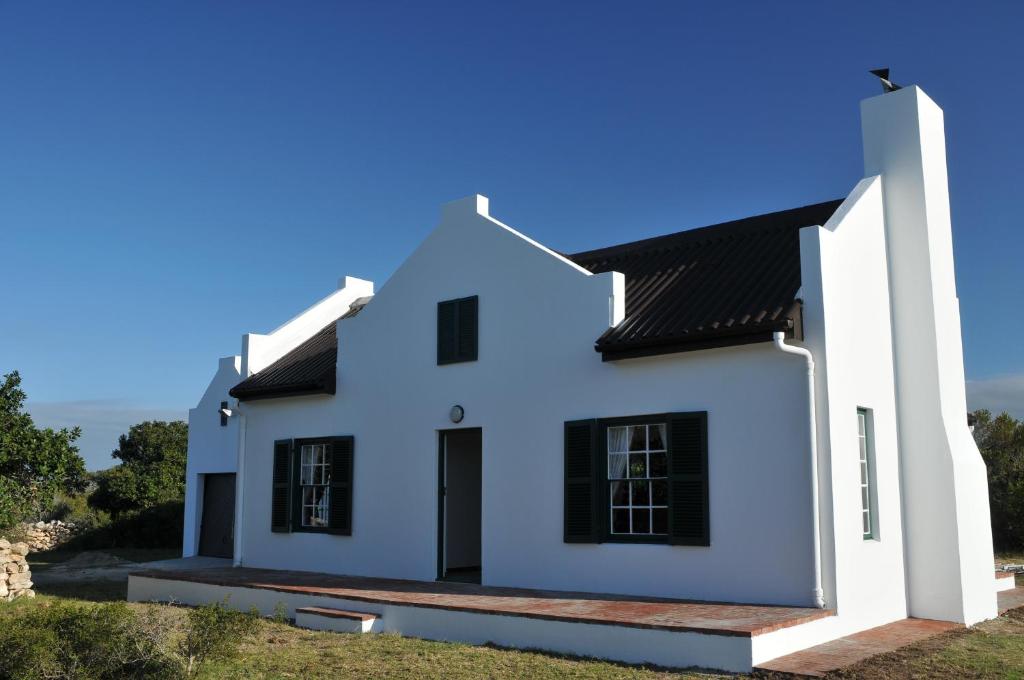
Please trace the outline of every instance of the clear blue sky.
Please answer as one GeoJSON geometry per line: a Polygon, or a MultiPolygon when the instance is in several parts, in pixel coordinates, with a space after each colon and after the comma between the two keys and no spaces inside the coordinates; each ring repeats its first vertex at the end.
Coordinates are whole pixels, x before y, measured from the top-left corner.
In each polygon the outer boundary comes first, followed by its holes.
{"type": "Polygon", "coordinates": [[[1024,230],[1018,205],[1024,180],[1023,3],[800,2],[478,3],[214,2],[188,3],[6,2],[0,10],[0,371],[21,370],[34,414],[46,425],[79,420],[88,431],[82,446],[92,468],[105,465],[117,431],[140,417],[181,415],[198,400],[220,357],[239,352],[242,332],[266,332],[333,288],[339,275],[350,274],[383,282],[435,224],[440,203],[477,192],[490,196],[493,215],[555,249],[580,250],[844,196],[862,175],[858,101],[880,90],[866,69],[889,64],[896,82],[919,84],[945,109],[956,251],[967,369],[981,403],[1024,411],[1024,230]]]}

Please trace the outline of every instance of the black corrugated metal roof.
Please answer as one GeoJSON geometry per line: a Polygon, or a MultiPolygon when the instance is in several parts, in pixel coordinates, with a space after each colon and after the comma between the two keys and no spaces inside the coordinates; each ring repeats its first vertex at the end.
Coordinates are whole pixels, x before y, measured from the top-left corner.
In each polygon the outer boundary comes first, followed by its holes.
{"type": "Polygon", "coordinates": [[[796,297],[801,284],[799,248],[799,228],[825,224],[842,202],[837,200],[570,255],[575,263],[595,273],[618,271],[626,276],[626,312],[624,320],[597,339],[595,346],[606,360],[666,353],[769,340],[773,331],[801,334],[800,303],[796,297]]]}
{"type": "MultiPolygon", "coordinates": [[[[336,390],[337,341],[336,332],[336,321],[333,321],[297,347],[260,371],[248,377],[229,391],[230,395],[241,400],[303,395],[308,394],[334,394],[336,390]]],[[[339,320],[355,316],[365,305],[353,305],[339,320]]]]}

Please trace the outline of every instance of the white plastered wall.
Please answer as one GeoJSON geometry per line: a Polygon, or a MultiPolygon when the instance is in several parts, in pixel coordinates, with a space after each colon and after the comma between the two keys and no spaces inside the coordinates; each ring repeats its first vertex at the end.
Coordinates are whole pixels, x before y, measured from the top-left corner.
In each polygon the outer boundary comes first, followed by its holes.
{"type": "MultiPolygon", "coordinates": [[[[339,280],[339,288],[268,334],[247,334],[242,337],[242,355],[219,359],[218,369],[197,406],[189,411],[189,428],[184,517],[183,557],[197,554],[202,515],[203,475],[215,473],[238,473],[239,437],[243,435],[244,421],[237,401],[229,396],[229,390],[245,378],[273,363],[346,312],[354,302],[373,295],[373,282],[347,276],[339,280]],[[220,404],[226,400],[234,412],[224,427],[220,425],[220,404]]],[[[236,528],[243,512],[240,489],[236,489],[236,528]]],[[[240,545],[236,535],[236,553],[240,545]]],[[[236,478],[236,485],[244,481],[236,478]]]]}
{"type": "Polygon", "coordinates": [[[241,356],[223,357],[218,361],[218,369],[196,407],[189,410],[189,421],[184,519],[183,556],[187,557],[195,555],[198,549],[199,529],[202,515],[203,481],[202,475],[214,473],[232,473],[236,471],[238,445],[239,423],[237,418],[229,418],[226,426],[220,426],[220,403],[226,401],[230,404],[232,400],[227,392],[241,380],[241,356]]]}
{"type": "Polygon", "coordinates": [[[859,630],[904,618],[907,614],[904,576],[901,492],[882,187],[879,177],[862,179],[825,226],[801,229],[802,290],[806,344],[815,355],[819,447],[824,453],[819,471],[822,504],[823,568],[827,606],[836,609],[844,629],[859,630]],[[873,485],[876,538],[863,539],[857,408],[870,408],[874,433],[873,485]]]}
{"type": "Polygon", "coordinates": [[[903,491],[909,612],[912,616],[972,623],[996,616],[997,612],[986,469],[967,426],[964,373],[958,300],[956,295],[945,147],[944,112],[916,85],[861,102],[866,174],[882,177],[889,263],[903,491]]]}
{"type": "Polygon", "coordinates": [[[446,205],[440,224],[358,316],[340,322],[337,395],[247,402],[244,565],[433,580],[437,570],[437,431],[452,427],[447,417],[453,403],[465,407],[463,426],[483,428],[483,583],[769,603],[810,604],[812,591],[811,530],[805,408],[805,367],[766,344],[605,363],[592,345],[621,309],[622,276],[612,273],[593,275],[491,218],[481,196],[446,205]],[[563,422],[570,419],[707,410],[709,426],[711,547],[618,544],[582,545],[563,543],[563,422]],[[339,434],[355,435],[353,535],[273,534],[268,526],[273,440],[339,434]],[[479,361],[436,366],[436,306],[438,301],[471,295],[480,296],[479,361]]]}

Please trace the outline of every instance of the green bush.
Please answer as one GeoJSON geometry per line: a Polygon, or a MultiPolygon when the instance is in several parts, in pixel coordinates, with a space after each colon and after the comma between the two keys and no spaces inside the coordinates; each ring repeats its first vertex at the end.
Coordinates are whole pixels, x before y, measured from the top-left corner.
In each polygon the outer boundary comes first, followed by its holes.
{"type": "Polygon", "coordinates": [[[124,603],[87,606],[59,603],[27,609],[24,613],[7,618],[0,630],[0,678],[90,680],[173,679],[181,676],[181,663],[165,653],[160,640],[150,634],[134,612],[124,603]]]}
{"type": "MultiPolygon", "coordinates": [[[[123,513],[116,518],[99,523],[72,538],[64,547],[68,550],[93,550],[120,547],[149,548],[179,548],[183,540],[184,506],[183,501],[174,501],[153,506],[142,510],[123,513]]],[[[104,518],[103,514],[98,514],[96,518],[104,518]]]]}
{"type": "Polygon", "coordinates": [[[261,621],[256,613],[240,613],[228,609],[225,603],[216,603],[188,610],[183,631],[178,631],[167,617],[140,615],[125,603],[86,605],[59,602],[24,609],[4,618],[0,631],[0,679],[37,680],[51,679],[68,680],[175,680],[194,677],[207,661],[230,659],[236,655],[242,641],[257,631],[261,621]]]}
{"type": "Polygon", "coordinates": [[[89,531],[97,529],[110,523],[110,517],[108,513],[94,508],[89,505],[87,493],[75,494],[68,494],[58,493],[51,510],[43,519],[48,520],[59,520],[75,524],[79,531],[89,531]]]}
{"type": "Polygon", "coordinates": [[[191,609],[188,613],[186,629],[178,645],[179,653],[186,677],[193,677],[203,663],[213,660],[227,660],[237,655],[240,642],[257,631],[261,619],[254,611],[247,614],[228,609],[226,599],[223,603],[215,603],[191,609]]]}

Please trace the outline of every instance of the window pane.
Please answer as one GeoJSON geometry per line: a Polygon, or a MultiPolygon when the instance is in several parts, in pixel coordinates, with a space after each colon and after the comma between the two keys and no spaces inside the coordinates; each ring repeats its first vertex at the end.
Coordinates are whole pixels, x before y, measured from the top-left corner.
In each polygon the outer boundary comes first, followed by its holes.
{"type": "Polygon", "coordinates": [[[301,451],[301,465],[308,465],[312,464],[313,455],[311,446],[302,446],[301,451]]]}
{"type": "Polygon", "coordinates": [[[629,533],[629,510],[621,509],[612,510],[612,533],[629,533]]]}
{"type": "Polygon", "coordinates": [[[313,504],[315,500],[314,495],[314,491],[315,487],[311,486],[304,486],[302,489],[302,504],[307,505],[313,504]]]}
{"type": "Polygon", "coordinates": [[[608,453],[625,452],[627,447],[627,427],[610,427],[607,432],[608,440],[608,453]]]}
{"type": "Polygon", "coordinates": [[[866,435],[866,414],[862,412],[858,412],[858,431],[860,436],[863,437],[866,435]]]}
{"type": "Polygon", "coordinates": [[[621,506],[629,506],[629,497],[628,482],[611,482],[611,501],[612,505],[621,506]]]}
{"type": "Polygon", "coordinates": [[[304,485],[312,483],[312,469],[310,466],[303,464],[300,468],[300,484],[304,485]]]}
{"type": "Polygon", "coordinates": [[[860,464],[861,484],[866,486],[868,483],[868,474],[867,465],[865,461],[860,464]]]}
{"type": "Polygon", "coordinates": [[[649,450],[662,450],[666,449],[665,442],[666,424],[657,424],[649,426],[648,434],[649,440],[648,446],[649,450]]]}
{"type": "Polygon", "coordinates": [[[667,534],[668,510],[665,508],[657,508],[652,511],[652,532],[656,534],[667,534]]]}
{"type": "Polygon", "coordinates": [[[646,509],[632,509],[632,533],[637,534],[646,534],[650,533],[650,510],[646,509]]]}
{"type": "Polygon", "coordinates": [[[664,481],[655,481],[651,482],[652,501],[652,505],[667,505],[668,501],[668,482],[663,480],[664,481]]]}
{"type": "Polygon", "coordinates": [[[867,511],[869,510],[869,493],[867,487],[862,487],[861,491],[862,499],[862,510],[867,511]]]}
{"type": "Polygon", "coordinates": [[[316,465],[322,465],[324,461],[324,448],[321,444],[313,447],[313,463],[316,465]]]}
{"type": "Polygon", "coordinates": [[[609,479],[621,479],[626,477],[626,472],[627,458],[626,454],[610,454],[609,457],[608,473],[609,479]]]}
{"type": "Polygon", "coordinates": [[[650,493],[649,482],[645,481],[636,481],[630,482],[632,489],[632,505],[637,506],[645,506],[650,505],[650,493]]]}
{"type": "Polygon", "coordinates": [[[302,526],[313,526],[313,510],[312,506],[303,506],[302,511],[302,526]]]}
{"type": "Polygon", "coordinates": [[[646,448],[646,426],[640,425],[642,426],[629,426],[629,451],[644,451],[646,448]]]}
{"type": "Polygon", "coordinates": [[[629,478],[642,478],[647,477],[646,454],[629,454],[629,478]]]}
{"type": "Polygon", "coordinates": [[[871,532],[870,521],[870,515],[866,511],[863,515],[863,533],[868,536],[871,532]]]}
{"type": "Polygon", "coordinates": [[[649,462],[650,466],[649,473],[649,477],[667,477],[667,453],[651,453],[649,456],[649,462]]]}
{"type": "Polygon", "coordinates": [[[314,518],[315,526],[327,527],[327,511],[329,503],[329,490],[325,488],[320,495],[315,509],[314,518]]]}
{"type": "Polygon", "coordinates": [[[867,460],[867,442],[865,437],[859,437],[859,450],[860,460],[863,462],[867,460]]]}

